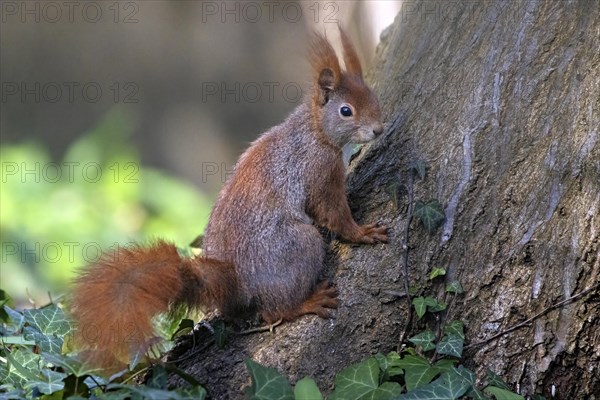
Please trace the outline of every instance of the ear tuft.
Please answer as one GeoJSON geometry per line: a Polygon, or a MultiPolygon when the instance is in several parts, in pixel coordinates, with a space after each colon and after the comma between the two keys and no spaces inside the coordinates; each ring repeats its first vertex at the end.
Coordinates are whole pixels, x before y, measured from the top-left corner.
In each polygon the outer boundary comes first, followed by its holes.
{"type": "Polygon", "coordinates": [[[350,39],[346,33],[341,26],[338,26],[340,32],[343,49],[343,54],[346,71],[348,74],[356,76],[362,80],[362,69],[358,55],[350,39]]]}
{"type": "Polygon", "coordinates": [[[323,75],[331,80],[331,86],[329,90],[333,90],[337,88],[340,82],[341,76],[341,71],[338,59],[334,49],[326,38],[319,34],[314,34],[311,44],[310,55],[310,60],[312,68],[314,82],[317,82],[321,87],[321,79],[323,75]]]}

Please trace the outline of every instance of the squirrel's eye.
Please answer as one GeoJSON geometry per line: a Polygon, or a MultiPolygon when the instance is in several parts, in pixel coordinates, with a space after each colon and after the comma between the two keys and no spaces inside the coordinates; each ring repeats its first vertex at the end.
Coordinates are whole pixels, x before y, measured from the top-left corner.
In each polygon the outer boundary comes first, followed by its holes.
{"type": "Polygon", "coordinates": [[[340,114],[345,117],[349,117],[353,115],[351,108],[347,106],[342,106],[340,109],[340,114]]]}

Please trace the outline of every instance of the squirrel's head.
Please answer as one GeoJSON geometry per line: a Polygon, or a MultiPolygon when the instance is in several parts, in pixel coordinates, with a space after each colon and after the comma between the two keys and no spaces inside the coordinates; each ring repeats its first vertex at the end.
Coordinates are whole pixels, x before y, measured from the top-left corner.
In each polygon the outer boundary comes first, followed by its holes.
{"type": "Polygon", "coordinates": [[[330,142],[340,148],[349,143],[365,143],[374,139],[383,132],[379,103],[375,95],[363,80],[362,69],[356,52],[346,33],[340,28],[345,68],[342,72],[334,49],[325,37],[316,33],[312,42],[310,59],[313,73],[313,85],[311,95],[311,114],[317,130],[323,133],[330,142]]]}

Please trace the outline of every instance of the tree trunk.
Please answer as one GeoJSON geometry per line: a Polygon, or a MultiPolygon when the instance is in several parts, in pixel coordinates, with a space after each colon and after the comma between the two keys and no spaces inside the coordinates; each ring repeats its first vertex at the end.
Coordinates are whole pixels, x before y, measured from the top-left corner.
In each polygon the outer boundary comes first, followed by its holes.
{"type": "Polygon", "coordinates": [[[391,228],[390,244],[355,246],[333,242],[330,270],[343,302],[334,321],[308,317],[276,327],[274,332],[235,337],[224,350],[211,346],[180,365],[200,380],[214,398],[238,398],[249,377],[242,362],[245,356],[277,369],[293,382],[309,374],[325,392],[332,388],[335,372],[374,353],[397,349],[402,331],[407,327],[408,303],[393,293],[403,292],[403,244],[407,220],[410,162],[425,160],[429,167],[426,178],[413,184],[415,200],[439,199],[447,219],[434,234],[430,234],[414,219],[409,230],[409,285],[425,288],[428,271],[437,266],[447,269],[446,280],[458,279],[466,291],[442,315],[442,322],[460,318],[465,323],[467,346],[463,362],[483,377],[488,366],[522,394],[543,393],[547,398],[582,399],[600,395],[600,297],[598,287],[600,272],[600,147],[597,142],[600,117],[600,5],[599,1],[407,2],[379,45],[375,71],[372,75],[388,124],[386,134],[364,150],[353,162],[349,178],[350,197],[356,219],[362,223],[380,220],[391,228]],[[476,344],[594,285],[589,293],[543,314],[521,327],[484,344],[476,344]]]}

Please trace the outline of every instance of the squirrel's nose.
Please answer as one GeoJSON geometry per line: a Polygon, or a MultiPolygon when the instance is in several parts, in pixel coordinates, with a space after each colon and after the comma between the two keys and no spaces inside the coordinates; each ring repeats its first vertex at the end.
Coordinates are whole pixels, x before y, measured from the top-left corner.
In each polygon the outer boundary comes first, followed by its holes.
{"type": "Polygon", "coordinates": [[[382,124],[380,122],[373,127],[373,132],[376,137],[382,134],[384,129],[382,124]]]}

